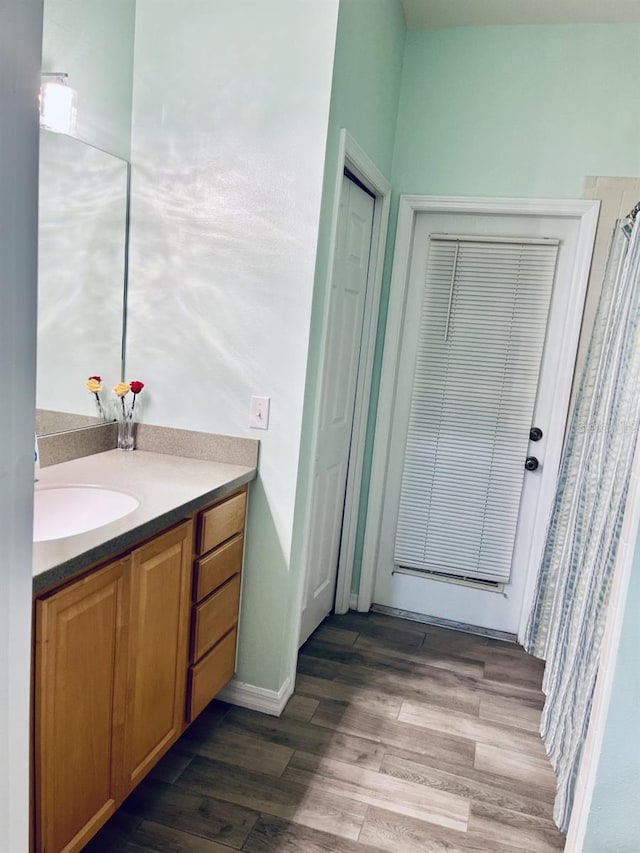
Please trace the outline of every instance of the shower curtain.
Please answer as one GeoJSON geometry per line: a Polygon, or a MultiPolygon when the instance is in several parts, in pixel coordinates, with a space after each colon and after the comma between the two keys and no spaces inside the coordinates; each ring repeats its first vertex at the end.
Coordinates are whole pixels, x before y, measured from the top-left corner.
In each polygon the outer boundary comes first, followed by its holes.
{"type": "Polygon", "coordinates": [[[587,730],[596,678],[608,599],[637,433],[640,426],[640,215],[618,222],[614,231],[594,329],[567,438],[534,601],[525,638],[525,649],[546,661],[543,689],[546,695],[540,731],[557,778],[557,793],[554,812],[555,821],[564,832],[568,827],[582,748],[587,730]]]}

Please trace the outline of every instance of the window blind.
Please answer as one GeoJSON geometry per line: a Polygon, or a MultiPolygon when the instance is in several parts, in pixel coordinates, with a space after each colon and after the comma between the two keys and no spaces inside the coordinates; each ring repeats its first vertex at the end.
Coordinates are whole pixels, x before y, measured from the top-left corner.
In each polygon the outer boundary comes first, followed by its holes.
{"type": "Polygon", "coordinates": [[[454,237],[431,235],[406,442],[395,546],[395,565],[504,583],[509,580],[528,444],[558,250],[558,241],[503,238],[454,237]]]}

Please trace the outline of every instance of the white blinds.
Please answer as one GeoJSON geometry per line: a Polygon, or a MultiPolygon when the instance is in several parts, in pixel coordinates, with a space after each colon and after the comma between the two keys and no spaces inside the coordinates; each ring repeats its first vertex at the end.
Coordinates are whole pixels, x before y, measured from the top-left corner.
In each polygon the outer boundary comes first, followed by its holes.
{"type": "Polygon", "coordinates": [[[558,241],[540,240],[454,238],[431,236],[408,428],[395,547],[395,565],[495,581],[509,580],[526,456],[558,249],[558,241]]]}

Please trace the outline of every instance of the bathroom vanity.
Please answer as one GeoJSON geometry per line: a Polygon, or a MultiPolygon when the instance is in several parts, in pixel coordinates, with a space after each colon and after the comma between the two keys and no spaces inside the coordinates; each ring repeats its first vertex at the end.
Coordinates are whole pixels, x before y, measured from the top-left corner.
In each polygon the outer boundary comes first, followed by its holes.
{"type": "Polygon", "coordinates": [[[39,488],[85,483],[124,490],[139,500],[139,507],[123,518],[81,534],[34,544],[34,850],[52,853],[81,850],[125,798],[234,674],[248,482],[255,477],[255,467],[223,464],[154,453],[111,451],[44,469],[39,488]]]}

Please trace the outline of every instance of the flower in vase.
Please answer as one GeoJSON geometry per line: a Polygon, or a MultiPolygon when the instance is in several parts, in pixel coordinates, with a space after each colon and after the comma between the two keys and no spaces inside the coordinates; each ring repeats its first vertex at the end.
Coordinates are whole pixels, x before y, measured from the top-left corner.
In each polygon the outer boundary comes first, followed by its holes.
{"type": "Polygon", "coordinates": [[[129,384],[121,382],[113,388],[113,391],[119,399],[120,406],[116,406],[116,418],[119,420],[126,420],[131,419],[131,409],[128,413],[125,402],[125,398],[129,391],[129,384]]]}
{"type": "Polygon", "coordinates": [[[106,420],[105,412],[103,406],[100,396],[103,387],[102,382],[102,377],[95,375],[89,377],[85,384],[90,393],[94,394],[98,410],[99,415],[102,420],[106,420]]]}
{"type": "Polygon", "coordinates": [[[137,395],[142,391],[145,384],[137,380],[130,383],[120,382],[112,390],[119,399],[119,405],[116,410],[117,420],[133,420],[134,413],[137,395]],[[125,399],[131,390],[132,397],[131,405],[127,406],[125,399]]]}
{"type": "Polygon", "coordinates": [[[133,399],[131,409],[131,415],[133,418],[133,414],[137,397],[140,393],[144,387],[144,383],[140,381],[133,381],[129,383],[129,386],[133,396],[133,399]]]}
{"type": "Polygon", "coordinates": [[[102,389],[102,380],[100,376],[92,376],[87,379],[86,386],[89,391],[93,393],[99,393],[102,389]]]}

